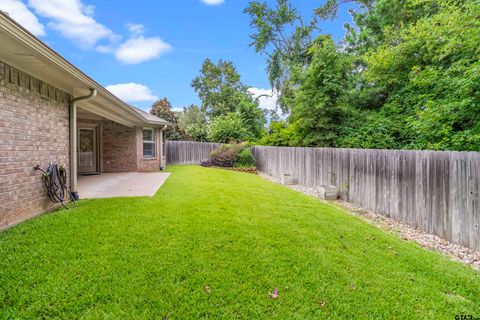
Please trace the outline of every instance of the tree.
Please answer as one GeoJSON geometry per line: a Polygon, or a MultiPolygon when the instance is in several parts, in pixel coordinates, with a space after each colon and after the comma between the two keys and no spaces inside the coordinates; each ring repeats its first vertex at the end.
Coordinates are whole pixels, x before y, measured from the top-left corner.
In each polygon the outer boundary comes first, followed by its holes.
{"type": "Polygon", "coordinates": [[[310,62],[308,68],[296,71],[293,77],[300,87],[295,91],[294,102],[295,102],[290,119],[297,127],[302,138],[302,144],[308,146],[336,146],[338,138],[338,128],[343,119],[344,114],[347,107],[348,77],[352,67],[349,56],[337,51],[334,43],[330,36],[319,36],[311,45],[308,52],[310,62]]]}
{"type": "Polygon", "coordinates": [[[240,76],[232,62],[220,60],[217,64],[213,63],[210,59],[206,59],[203,63],[200,71],[200,75],[194,78],[191,85],[198,94],[202,102],[202,111],[206,112],[207,116],[214,118],[235,111],[242,97],[237,94],[240,92],[246,92],[246,87],[240,82],[240,76]]]}
{"type": "Polygon", "coordinates": [[[183,130],[190,136],[192,140],[197,141],[207,141],[207,118],[205,114],[199,107],[195,105],[191,105],[191,106],[184,108],[179,117],[178,120],[179,127],[183,130]]]}
{"type": "Polygon", "coordinates": [[[301,137],[297,136],[299,131],[295,124],[288,124],[284,121],[271,121],[268,130],[267,134],[264,135],[260,141],[260,145],[285,146],[296,146],[302,144],[300,143],[301,137]]]}
{"type": "MultiPolygon", "coordinates": [[[[262,141],[271,144],[283,145],[326,146],[373,148],[405,148],[447,150],[480,150],[480,54],[478,48],[480,41],[480,5],[479,1],[442,0],[327,0],[323,6],[315,10],[316,18],[327,19],[335,16],[340,4],[355,2],[359,6],[351,12],[353,16],[353,25],[348,25],[345,37],[337,47],[327,35],[320,36],[307,47],[300,60],[283,55],[282,65],[287,67],[290,91],[285,100],[292,108],[287,123],[273,123],[262,141]]],[[[271,38],[285,34],[285,29],[279,29],[277,24],[294,21],[296,12],[292,7],[282,8],[280,4],[288,5],[287,1],[278,1],[277,9],[295,14],[288,16],[294,20],[283,19],[280,14],[278,20],[262,22],[260,13],[272,13],[266,5],[254,2],[248,13],[256,12],[254,22],[260,31],[254,39],[260,51],[275,52],[275,44],[290,37],[271,38]],[[261,47],[262,43],[270,46],[261,47]]],[[[296,28],[290,28],[291,35],[296,28]]]]}
{"type": "Polygon", "coordinates": [[[365,73],[367,80],[377,86],[384,87],[389,93],[388,98],[382,109],[393,115],[401,116],[405,124],[404,131],[400,137],[403,147],[423,149],[450,150],[480,150],[480,53],[477,46],[480,41],[480,2],[466,2],[460,5],[454,2],[446,1],[440,4],[438,13],[423,18],[414,23],[395,30],[386,30],[385,40],[378,50],[369,52],[366,57],[367,69],[365,73]]]}
{"type": "MultiPolygon", "coordinates": [[[[222,132],[227,132],[220,126],[229,122],[236,125],[236,120],[240,119],[242,123],[242,130],[248,133],[237,135],[232,133],[224,136],[236,139],[240,136],[244,139],[254,140],[260,138],[263,133],[266,120],[265,113],[259,106],[258,99],[254,99],[248,91],[248,87],[241,82],[241,78],[232,62],[220,60],[217,64],[213,63],[207,58],[203,64],[199,75],[192,82],[192,86],[197,92],[202,102],[202,107],[200,111],[205,112],[208,121],[216,124],[212,128],[217,128],[222,132]],[[216,122],[218,117],[222,118],[216,122]]],[[[209,139],[215,139],[211,137],[219,137],[223,141],[228,138],[223,137],[224,134],[212,134],[208,133],[209,139]]]]}
{"type": "Polygon", "coordinates": [[[247,130],[239,114],[234,112],[232,112],[225,115],[218,116],[209,124],[208,133],[208,137],[210,141],[222,143],[239,142],[247,140],[251,137],[250,133],[247,130]]]}
{"type": "Polygon", "coordinates": [[[155,101],[152,105],[150,112],[150,113],[159,117],[171,123],[176,123],[177,119],[173,111],[172,112],[172,108],[171,104],[165,96],[163,99],[155,101]]]}
{"type": "Polygon", "coordinates": [[[265,131],[265,127],[266,121],[265,111],[260,108],[258,104],[258,100],[253,98],[250,94],[243,94],[242,98],[237,107],[237,112],[241,119],[244,126],[249,133],[250,140],[256,140],[261,138],[265,131]]]}
{"type": "Polygon", "coordinates": [[[150,113],[163,119],[167,121],[171,124],[166,131],[166,138],[169,140],[190,140],[190,138],[185,131],[181,129],[178,125],[178,117],[174,111],[173,113],[171,104],[165,96],[163,99],[154,102],[151,108],[150,113]]]}
{"type": "Polygon", "coordinates": [[[261,53],[266,55],[268,64],[267,71],[272,88],[280,94],[279,100],[281,109],[285,113],[289,112],[288,99],[284,98],[289,96],[293,88],[290,79],[292,66],[304,65],[306,62],[306,49],[312,41],[312,33],[316,28],[317,21],[315,17],[308,23],[304,22],[301,16],[288,0],[277,0],[275,7],[269,7],[266,2],[255,1],[251,1],[244,12],[250,15],[251,20],[250,25],[257,31],[250,37],[254,40],[250,45],[254,47],[256,52],[261,53]]]}

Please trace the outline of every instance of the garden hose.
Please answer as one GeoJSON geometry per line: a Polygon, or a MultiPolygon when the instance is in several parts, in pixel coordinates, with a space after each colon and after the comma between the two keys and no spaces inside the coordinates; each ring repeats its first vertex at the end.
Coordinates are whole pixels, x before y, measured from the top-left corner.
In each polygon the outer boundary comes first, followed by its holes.
{"type": "Polygon", "coordinates": [[[46,170],[40,168],[40,165],[35,166],[34,169],[43,172],[43,177],[44,185],[48,196],[52,202],[56,203],[60,203],[65,209],[69,209],[64,202],[67,194],[74,203],[74,209],[76,206],[76,200],[72,193],[68,190],[66,180],[67,182],[67,174],[66,170],[63,166],[59,166],[51,163],[46,170]]]}

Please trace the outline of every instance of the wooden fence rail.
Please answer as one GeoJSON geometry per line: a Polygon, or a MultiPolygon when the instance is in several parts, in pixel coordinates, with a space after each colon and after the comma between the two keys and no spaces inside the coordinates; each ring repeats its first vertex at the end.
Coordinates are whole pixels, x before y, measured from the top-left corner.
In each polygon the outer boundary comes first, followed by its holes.
{"type": "Polygon", "coordinates": [[[167,141],[166,146],[167,164],[200,164],[201,161],[208,159],[211,152],[222,145],[218,143],[210,143],[187,141],[167,141]]]}
{"type": "MultiPolygon", "coordinates": [[[[334,185],[339,187],[341,199],[361,205],[362,207],[395,219],[443,238],[480,251],[480,152],[452,152],[348,149],[270,147],[256,146],[252,148],[259,170],[280,179],[283,174],[290,174],[301,186],[312,187],[334,185]]],[[[194,164],[207,159],[210,152],[222,144],[190,142],[167,142],[167,163],[194,164]]]]}

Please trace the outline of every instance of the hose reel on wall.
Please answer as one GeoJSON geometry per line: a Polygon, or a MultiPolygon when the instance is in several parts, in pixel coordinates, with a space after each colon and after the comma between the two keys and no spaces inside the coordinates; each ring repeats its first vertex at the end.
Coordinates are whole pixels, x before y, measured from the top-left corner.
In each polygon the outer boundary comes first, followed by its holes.
{"type": "Polygon", "coordinates": [[[73,200],[75,208],[76,206],[76,199],[72,193],[68,190],[67,185],[67,172],[65,168],[61,165],[51,163],[46,170],[40,168],[40,165],[35,166],[33,170],[38,170],[42,172],[42,176],[47,194],[51,201],[55,203],[60,203],[65,209],[69,209],[64,203],[69,199],[73,200]]]}

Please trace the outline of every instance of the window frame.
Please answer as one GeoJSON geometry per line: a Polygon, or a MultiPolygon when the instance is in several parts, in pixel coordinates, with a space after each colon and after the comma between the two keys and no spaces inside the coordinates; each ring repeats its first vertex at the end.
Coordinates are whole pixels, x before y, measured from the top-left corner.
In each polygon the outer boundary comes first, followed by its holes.
{"type": "Polygon", "coordinates": [[[156,159],[157,157],[157,144],[156,137],[155,128],[142,128],[142,151],[143,159],[156,159]],[[153,145],[153,155],[145,155],[145,144],[149,144],[153,145]],[[150,131],[151,133],[152,140],[145,140],[145,137],[144,132],[146,131],[150,131]]]}

